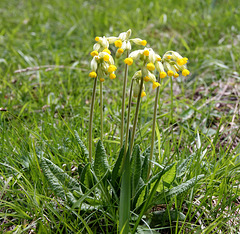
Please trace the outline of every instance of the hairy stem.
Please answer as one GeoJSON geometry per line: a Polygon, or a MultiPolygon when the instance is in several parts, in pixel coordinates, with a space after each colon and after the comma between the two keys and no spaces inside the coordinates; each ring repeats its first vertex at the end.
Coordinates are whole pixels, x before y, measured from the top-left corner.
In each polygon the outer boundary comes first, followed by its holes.
{"type": "Polygon", "coordinates": [[[130,147],[130,156],[133,148],[134,141],[136,130],[138,118],[139,109],[140,105],[141,97],[143,86],[143,75],[141,78],[140,89],[140,91],[138,95],[137,104],[135,114],[134,120],[132,133],[130,147]]]}
{"type": "MultiPolygon", "coordinates": [[[[123,142],[124,130],[124,121],[125,107],[126,91],[127,82],[128,70],[128,65],[126,64],[125,66],[124,79],[122,95],[122,105],[121,118],[121,122],[120,139],[120,143],[121,147],[123,146],[123,142]]],[[[129,55],[129,51],[127,51],[127,57],[126,55],[127,59],[129,55]]]]}
{"type": "Polygon", "coordinates": [[[125,157],[127,150],[128,141],[129,133],[130,120],[131,108],[132,97],[133,81],[134,81],[132,78],[130,89],[129,97],[128,108],[127,123],[126,131],[125,140],[124,154],[124,158],[125,157]]]}
{"type": "Polygon", "coordinates": [[[157,87],[157,89],[155,97],[155,101],[154,108],[152,128],[151,145],[151,149],[149,159],[148,175],[148,179],[149,178],[151,171],[152,163],[151,163],[153,156],[154,149],[155,135],[156,120],[157,110],[158,100],[160,89],[160,87],[157,87]]]}
{"type": "Polygon", "coordinates": [[[94,77],[94,81],[93,90],[91,104],[90,115],[89,130],[89,161],[91,164],[92,160],[92,134],[93,118],[93,113],[95,100],[96,94],[97,76],[95,79],[94,77]]]}
{"type": "Polygon", "coordinates": [[[170,111],[171,118],[170,116],[171,123],[173,120],[173,81],[171,76],[170,78],[171,92],[170,96],[171,94],[171,113],[170,111]]]}
{"type": "Polygon", "coordinates": [[[101,126],[101,130],[100,139],[103,143],[103,133],[104,135],[103,130],[103,82],[100,82],[100,112],[101,126]]]}

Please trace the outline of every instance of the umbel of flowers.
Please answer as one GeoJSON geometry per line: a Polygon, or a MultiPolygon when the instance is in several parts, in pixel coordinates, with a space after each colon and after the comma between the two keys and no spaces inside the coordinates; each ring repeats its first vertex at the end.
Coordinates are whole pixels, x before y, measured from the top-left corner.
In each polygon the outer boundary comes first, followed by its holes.
{"type": "MultiPolygon", "coordinates": [[[[99,77],[100,85],[100,97],[101,119],[101,140],[103,140],[103,106],[102,83],[108,75],[110,79],[115,79],[116,77],[115,71],[117,70],[113,57],[108,47],[113,43],[117,49],[116,51],[115,58],[120,58],[123,53],[127,50],[126,58],[124,59],[125,69],[123,83],[122,105],[120,145],[123,145],[124,124],[125,100],[128,71],[128,67],[132,65],[134,61],[138,61],[142,63],[140,70],[136,71],[132,78],[132,81],[130,90],[134,97],[139,97],[136,108],[135,119],[137,122],[138,110],[140,102],[140,97],[146,96],[145,87],[144,83],[151,82],[153,90],[160,86],[156,73],[161,80],[167,76],[177,78],[181,72],[184,77],[190,74],[189,70],[187,70],[186,64],[189,60],[185,57],[183,57],[178,53],[174,51],[168,51],[162,57],[151,48],[145,47],[144,49],[136,50],[130,53],[132,47],[131,43],[142,46],[146,46],[147,42],[148,41],[137,38],[131,39],[131,31],[130,29],[126,32],[120,33],[118,37],[110,36],[112,37],[95,37],[96,42],[93,47],[93,51],[90,53],[92,57],[91,66],[91,71],[88,77],[95,78],[93,92],[90,115],[89,138],[89,152],[90,162],[92,159],[92,130],[93,112],[96,89],[97,79],[99,77]]],[[[128,138],[129,123],[128,121],[125,142],[128,138]]],[[[132,141],[133,141],[135,132],[135,124],[133,128],[132,141]]],[[[130,148],[133,148],[133,143],[130,148]]],[[[129,113],[130,111],[130,105],[129,107],[129,113]]]]}

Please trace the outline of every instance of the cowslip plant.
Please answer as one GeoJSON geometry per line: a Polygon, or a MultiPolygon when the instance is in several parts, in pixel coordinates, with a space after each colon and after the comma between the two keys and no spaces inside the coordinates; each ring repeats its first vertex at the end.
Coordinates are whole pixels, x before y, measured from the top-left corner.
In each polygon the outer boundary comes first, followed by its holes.
{"type": "MultiPolygon", "coordinates": [[[[155,143],[155,131],[157,111],[157,105],[159,97],[160,86],[160,80],[168,76],[172,81],[172,77],[178,78],[180,71],[184,77],[190,74],[186,66],[188,59],[173,51],[166,52],[162,57],[149,47],[130,52],[132,47],[131,43],[142,46],[146,46],[147,42],[139,38],[130,39],[131,33],[131,29],[126,32],[120,33],[118,37],[96,37],[92,52],[91,71],[88,76],[94,80],[89,122],[88,150],[76,132],[74,133],[81,151],[83,162],[78,166],[79,180],[74,179],[44,157],[41,157],[41,165],[44,174],[48,180],[51,187],[59,197],[71,207],[71,210],[78,209],[88,217],[94,209],[96,213],[100,213],[112,221],[111,226],[113,232],[126,233],[132,232],[133,234],[137,230],[143,215],[146,215],[153,206],[158,204],[167,203],[172,199],[193,187],[202,177],[202,175],[196,177],[177,185],[174,182],[176,174],[177,162],[169,162],[165,165],[161,165],[156,161],[152,167],[155,143]],[[115,65],[114,57],[120,59],[125,50],[126,51],[125,66],[123,82],[121,122],[120,139],[120,146],[118,158],[111,166],[109,163],[107,153],[103,144],[103,103],[102,86],[107,76],[111,79],[116,79],[115,73],[117,69],[115,65]],[[134,145],[141,99],[146,96],[145,84],[152,83],[152,90],[156,89],[153,115],[152,120],[152,128],[151,145],[145,151],[141,152],[140,145],[134,145]],[[92,138],[94,105],[96,97],[96,89],[98,80],[100,84],[100,99],[101,135],[95,149],[95,157],[92,156],[92,138]],[[129,92],[129,97],[125,136],[125,145],[124,138],[125,121],[124,117],[126,89],[128,77],[128,68],[135,62],[139,63],[139,68],[132,77],[129,92]],[[134,113],[133,128],[130,130],[131,109],[132,97],[136,97],[137,101],[134,113]],[[111,43],[117,48],[115,56],[112,56],[111,47],[111,43]],[[135,219],[135,224],[130,221],[135,219]]],[[[89,230],[88,224],[84,224],[86,229],[89,230]]],[[[148,224],[154,226],[152,221],[148,224]]]]}

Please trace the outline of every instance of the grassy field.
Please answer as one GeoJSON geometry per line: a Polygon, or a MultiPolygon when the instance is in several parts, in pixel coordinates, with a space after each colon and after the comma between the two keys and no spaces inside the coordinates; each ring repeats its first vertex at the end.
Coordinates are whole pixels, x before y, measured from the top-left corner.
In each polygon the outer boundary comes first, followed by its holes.
{"type": "MultiPolygon", "coordinates": [[[[176,209],[187,216],[184,220],[164,223],[154,230],[163,233],[236,233],[240,232],[240,103],[240,8],[237,0],[202,1],[186,0],[181,1],[169,0],[98,1],[50,0],[34,1],[20,0],[1,0],[0,5],[0,169],[0,233],[88,233],[88,224],[93,233],[105,233],[97,228],[116,221],[97,212],[91,217],[71,211],[58,200],[50,188],[37,159],[43,155],[70,175],[78,179],[78,165],[83,162],[76,139],[73,133],[75,129],[83,141],[87,146],[89,115],[93,81],[88,76],[92,48],[95,36],[116,36],[121,32],[132,29],[133,37],[139,37],[147,40],[149,45],[161,55],[170,50],[175,50],[189,58],[188,68],[191,72],[190,76],[176,78],[173,85],[173,119],[169,118],[172,109],[169,78],[163,80],[160,92],[156,137],[157,147],[154,160],[161,165],[171,161],[180,164],[190,160],[183,176],[178,170],[175,185],[201,174],[205,175],[201,182],[186,193],[173,199],[167,205],[153,209],[176,209]]],[[[119,150],[119,133],[120,129],[122,82],[124,65],[120,59],[118,62],[117,79],[104,82],[104,145],[109,156],[110,166],[115,161],[119,150]]],[[[141,146],[141,150],[145,150],[150,143],[154,93],[150,88],[146,87],[147,97],[143,99],[140,110],[136,140],[141,146]]],[[[94,141],[98,142],[100,134],[100,112],[97,98],[94,120],[94,141]]],[[[135,70],[129,68],[129,84],[135,70]]]]}

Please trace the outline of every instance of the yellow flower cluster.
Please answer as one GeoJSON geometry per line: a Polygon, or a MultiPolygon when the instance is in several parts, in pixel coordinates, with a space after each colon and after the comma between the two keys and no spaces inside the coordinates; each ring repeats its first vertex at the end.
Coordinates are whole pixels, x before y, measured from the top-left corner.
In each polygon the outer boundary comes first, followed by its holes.
{"type": "MultiPolygon", "coordinates": [[[[160,85],[157,81],[156,83],[156,78],[154,74],[155,69],[157,70],[161,79],[165,78],[167,76],[173,77],[177,78],[179,75],[178,71],[181,71],[183,76],[186,76],[190,74],[189,70],[187,70],[186,64],[188,60],[185,56],[184,58],[178,53],[173,51],[169,51],[164,54],[163,59],[156,53],[150,48],[146,48],[142,50],[137,50],[130,53],[129,57],[124,60],[125,64],[129,65],[129,66],[133,64],[134,60],[139,60],[143,61],[144,66],[143,66],[141,71],[142,71],[141,75],[143,76],[145,82],[151,81],[152,83],[152,88],[154,89],[160,86],[160,85]]],[[[139,82],[136,82],[135,87],[135,94],[136,94],[139,87],[139,82]]],[[[137,79],[135,75],[134,79],[137,79]]],[[[140,78],[137,76],[139,81],[140,78]]]]}
{"type": "MultiPolygon", "coordinates": [[[[130,39],[131,34],[131,30],[130,29],[126,32],[120,33],[118,37],[95,37],[96,42],[93,47],[93,51],[90,54],[93,58],[91,62],[91,70],[92,70],[89,74],[90,77],[93,78],[99,77],[100,81],[104,82],[104,77],[109,74],[110,79],[115,79],[116,77],[115,72],[117,68],[114,64],[114,61],[111,55],[111,51],[109,49],[109,44],[113,44],[118,48],[115,56],[118,58],[123,54],[125,50],[131,50],[131,42],[132,42],[138,45],[143,45],[144,47],[147,43],[147,41],[145,40],[139,39],[141,38],[130,39]]],[[[130,58],[129,63],[130,66],[132,62],[130,58]]]]}
{"type": "Polygon", "coordinates": [[[93,50],[90,54],[93,58],[91,62],[91,70],[93,70],[89,73],[89,77],[94,78],[100,77],[99,78],[100,82],[104,82],[104,77],[108,75],[110,79],[115,79],[116,77],[115,72],[117,68],[114,64],[114,60],[112,56],[111,55],[111,51],[107,48],[109,48],[109,40],[105,37],[96,37],[95,40],[97,43],[93,45],[93,50]]]}
{"type": "Polygon", "coordinates": [[[163,64],[165,69],[166,69],[168,76],[172,76],[176,78],[179,76],[179,73],[177,72],[181,71],[183,76],[186,76],[190,74],[190,72],[187,68],[186,65],[188,61],[188,58],[184,57],[183,57],[177,52],[173,51],[169,51],[165,53],[163,57],[163,64]]]}
{"type": "MultiPolygon", "coordinates": [[[[133,93],[135,97],[138,95],[140,88],[140,82],[142,75],[145,82],[147,82],[152,81],[152,88],[155,89],[161,85],[158,83],[156,78],[154,72],[156,68],[156,63],[160,62],[161,61],[161,57],[157,54],[150,48],[145,48],[142,50],[137,50],[130,53],[129,57],[124,60],[125,64],[130,65],[128,66],[132,65],[134,60],[140,60],[142,61],[144,65],[142,66],[141,70],[136,72],[133,78],[135,80],[134,85],[134,89],[133,93]]],[[[143,85],[143,90],[141,96],[146,96],[145,89],[143,85]]],[[[163,74],[161,74],[161,75],[163,79],[163,74]]]]}
{"type": "Polygon", "coordinates": [[[110,44],[114,43],[115,47],[117,47],[118,48],[116,52],[116,58],[119,58],[124,52],[126,50],[130,51],[131,49],[131,42],[132,42],[138,45],[143,45],[144,47],[147,43],[147,41],[139,38],[130,39],[131,35],[131,30],[129,29],[128,31],[120,33],[118,37],[107,37],[108,43],[110,44]]]}

